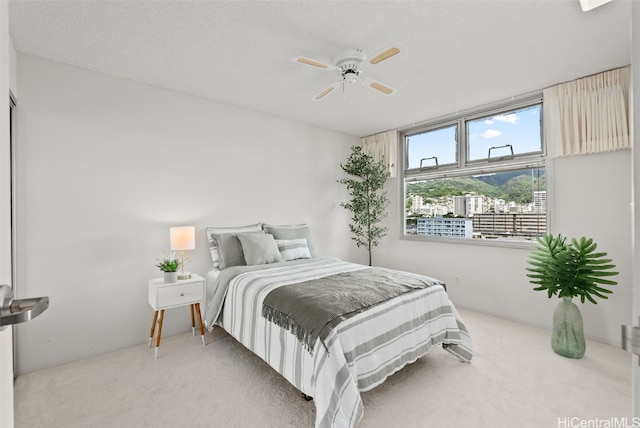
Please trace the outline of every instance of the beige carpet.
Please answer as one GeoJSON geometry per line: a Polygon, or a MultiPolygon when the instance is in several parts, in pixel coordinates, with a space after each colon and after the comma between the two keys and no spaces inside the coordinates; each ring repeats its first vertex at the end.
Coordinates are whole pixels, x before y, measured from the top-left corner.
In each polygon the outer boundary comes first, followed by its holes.
{"type": "MultiPolygon", "coordinates": [[[[203,348],[199,338],[188,333],[163,339],[158,360],[153,360],[153,351],[145,344],[56,367],[19,376],[15,386],[15,428],[135,427],[313,427],[315,412],[313,402],[306,402],[288,382],[221,330],[207,336],[208,345],[203,348]]],[[[589,341],[584,359],[572,360],[556,355],[550,348],[548,331],[510,322],[468,311],[460,311],[475,342],[475,355],[472,364],[464,364],[440,348],[435,348],[425,356],[389,378],[382,386],[363,394],[365,413],[359,427],[509,427],[554,428],[592,420],[626,420],[631,425],[631,356],[617,348],[589,341]]]]}

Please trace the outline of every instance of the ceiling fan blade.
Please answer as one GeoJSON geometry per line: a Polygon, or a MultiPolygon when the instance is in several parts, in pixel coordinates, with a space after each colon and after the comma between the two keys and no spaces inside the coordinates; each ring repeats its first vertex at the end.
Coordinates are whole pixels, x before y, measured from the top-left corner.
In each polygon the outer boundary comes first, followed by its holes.
{"type": "Polygon", "coordinates": [[[376,64],[388,59],[400,53],[401,51],[399,46],[395,45],[392,46],[387,48],[372,58],[369,62],[372,64],[376,64]]]}
{"type": "Polygon", "coordinates": [[[299,63],[324,69],[330,69],[335,68],[335,66],[331,66],[312,59],[300,56],[298,56],[293,58],[293,61],[299,63]]]}
{"type": "Polygon", "coordinates": [[[326,88],[315,96],[313,99],[314,100],[318,101],[322,99],[331,92],[335,89],[336,85],[335,84],[326,88]]]}
{"type": "Polygon", "coordinates": [[[375,81],[368,82],[370,87],[379,91],[385,94],[386,95],[391,95],[394,91],[395,90],[390,87],[375,81]]]}

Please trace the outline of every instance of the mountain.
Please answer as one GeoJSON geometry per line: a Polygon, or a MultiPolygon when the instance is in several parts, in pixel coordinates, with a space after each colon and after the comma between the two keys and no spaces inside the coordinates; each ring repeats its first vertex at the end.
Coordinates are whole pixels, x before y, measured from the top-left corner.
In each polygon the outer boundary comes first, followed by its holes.
{"type": "Polygon", "coordinates": [[[535,170],[524,170],[498,173],[479,176],[436,179],[407,184],[407,196],[414,195],[422,196],[425,203],[433,203],[444,198],[469,194],[482,195],[493,198],[503,199],[507,202],[515,202],[519,204],[526,204],[532,201],[534,189],[546,190],[546,174],[544,168],[535,170]]]}

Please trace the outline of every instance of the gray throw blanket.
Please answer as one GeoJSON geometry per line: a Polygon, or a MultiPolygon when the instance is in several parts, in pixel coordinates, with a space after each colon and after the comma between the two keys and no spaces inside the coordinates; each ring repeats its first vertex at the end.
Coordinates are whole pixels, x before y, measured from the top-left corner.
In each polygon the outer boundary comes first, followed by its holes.
{"type": "Polygon", "coordinates": [[[293,333],[310,353],[312,352],[318,336],[326,348],[325,341],[331,331],[339,322],[360,312],[371,306],[413,290],[443,283],[432,278],[406,272],[375,267],[337,274],[317,279],[283,286],[269,292],[263,303],[262,314],[266,319],[293,333]]]}

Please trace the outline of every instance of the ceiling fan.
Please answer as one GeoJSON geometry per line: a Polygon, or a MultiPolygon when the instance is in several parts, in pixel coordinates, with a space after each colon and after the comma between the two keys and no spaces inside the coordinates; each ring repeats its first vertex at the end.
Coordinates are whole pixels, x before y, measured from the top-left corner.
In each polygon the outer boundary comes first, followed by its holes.
{"type": "MultiPolygon", "coordinates": [[[[370,78],[363,77],[366,71],[365,64],[367,57],[364,51],[357,49],[350,49],[337,54],[334,59],[334,64],[330,65],[304,56],[297,56],[292,59],[294,62],[335,72],[337,73],[338,81],[319,92],[312,100],[321,100],[335,89],[341,86],[344,94],[345,86],[357,83],[364,84],[386,95],[390,95],[394,93],[394,89],[387,85],[370,78]]],[[[366,62],[371,65],[375,65],[392,57],[402,52],[400,48],[397,44],[389,47],[376,54],[373,58],[366,62]]]]}

